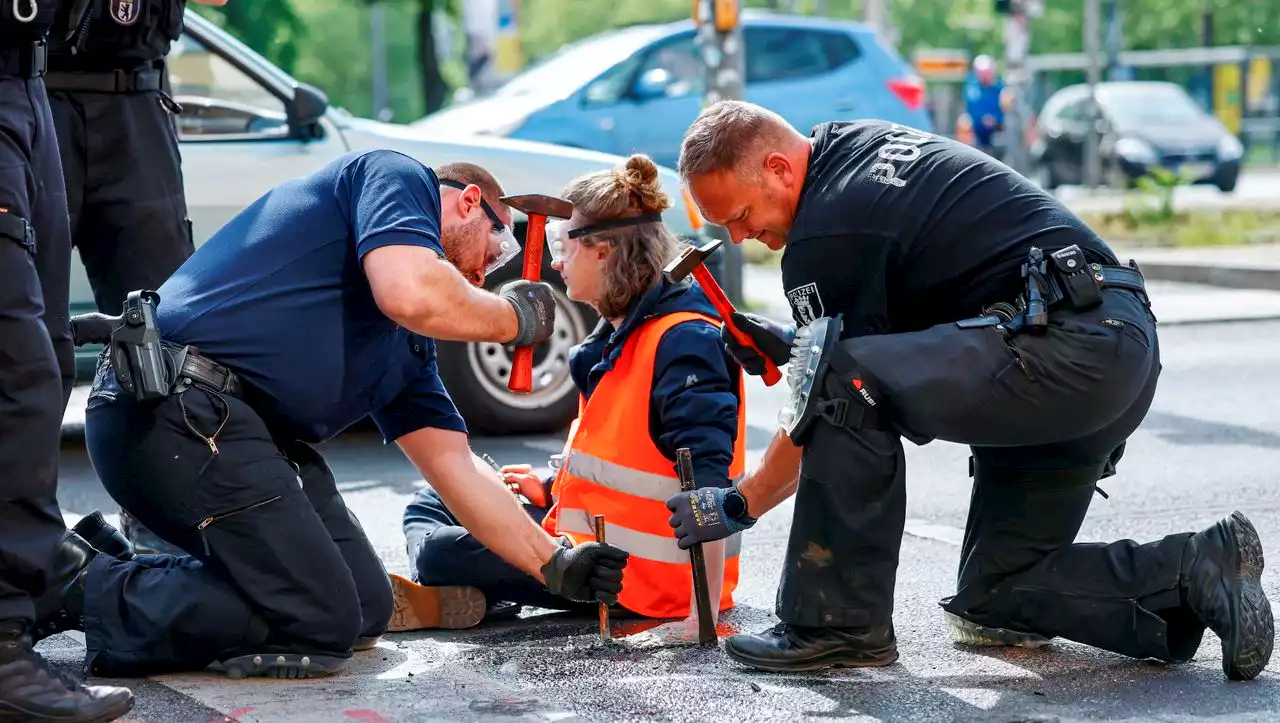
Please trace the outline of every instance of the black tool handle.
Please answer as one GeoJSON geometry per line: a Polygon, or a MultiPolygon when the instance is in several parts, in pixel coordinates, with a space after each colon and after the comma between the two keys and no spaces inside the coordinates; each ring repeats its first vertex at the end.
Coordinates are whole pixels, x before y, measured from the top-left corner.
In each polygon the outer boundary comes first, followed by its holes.
{"type": "MultiPolygon", "coordinates": [[[[707,572],[702,544],[697,542],[690,550],[693,583],[693,587],[699,622],[699,644],[714,644],[717,638],[712,612],[707,572]]],[[[695,489],[692,464],[691,451],[687,448],[679,448],[677,452],[677,469],[682,491],[689,492],[695,489]]]]}

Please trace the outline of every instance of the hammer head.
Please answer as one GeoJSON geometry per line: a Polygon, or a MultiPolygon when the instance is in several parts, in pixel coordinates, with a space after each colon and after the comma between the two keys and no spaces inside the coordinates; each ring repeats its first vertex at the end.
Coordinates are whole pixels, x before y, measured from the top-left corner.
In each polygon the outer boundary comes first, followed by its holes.
{"type": "Polygon", "coordinates": [[[664,267],[664,274],[670,282],[677,283],[683,280],[696,267],[701,264],[723,244],[722,240],[717,239],[699,247],[689,247],[664,267]]]}
{"type": "Polygon", "coordinates": [[[573,204],[563,199],[549,195],[537,194],[503,196],[499,200],[510,207],[527,215],[538,215],[566,219],[571,218],[573,211],[573,204]]]}

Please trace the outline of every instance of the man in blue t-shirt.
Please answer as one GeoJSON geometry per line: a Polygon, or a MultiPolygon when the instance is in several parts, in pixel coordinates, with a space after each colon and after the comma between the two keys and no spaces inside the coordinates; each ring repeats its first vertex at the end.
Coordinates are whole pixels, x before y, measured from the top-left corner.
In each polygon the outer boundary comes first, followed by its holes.
{"type": "MultiPolygon", "coordinates": [[[[36,606],[41,636],[69,628],[85,630],[89,672],[117,676],[202,669],[216,661],[231,675],[312,676],[333,673],[355,650],[371,648],[394,615],[389,579],[375,551],[337,490],[332,473],[315,446],[369,415],[388,442],[395,442],[481,542],[561,595],[586,602],[617,600],[626,552],[593,543],[567,548],[529,519],[492,469],[470,453],[464,423],[437,373],[435,339],[531,346],[546,340],[554,325],[554,302],[548,284],[513,280],[496,295],[482,289],[484,277],[519,252],[498,181],[476,165],[457,163],[433,170],[399,153],[379,150],[345,154],[311,175],[281,184],[244,210],[195,252],[159,289],[157,325],[179,374],[170,396],[146,403],[124,390],[109,359],[100,360],[86,418],[87,451],[106,489],[125,510],[189,556],[136,555],[105,522],[67,534],[59,553],[59,578],[36,606]]],[[[484,595],[470,588],[438,588],[440,628],[473,626],[485,613],[484,595]]]]}

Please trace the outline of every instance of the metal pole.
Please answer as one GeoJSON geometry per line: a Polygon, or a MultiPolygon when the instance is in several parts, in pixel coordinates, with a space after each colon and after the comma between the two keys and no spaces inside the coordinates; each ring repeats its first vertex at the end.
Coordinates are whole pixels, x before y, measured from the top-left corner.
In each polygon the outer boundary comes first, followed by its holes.
{"type": "Polygon", "coordinates": [[[1118,0],[1106,0],[1105,10],[1107,27],[1106,32],[1106,76],[1108,80],[1113,81],[1123,80],[1119,60],[1120,53],[1123,49],[1123,11],[1118,0]]]}
{"type": "Polygon", "coordinates": [[[370,6],[371,83],[372,87],[371,110],[371,117],[380,120],[390,120],[387,116],[390,112],[389,104],[386,53],[385,6],[380,1],[370,6]]]}
{"type": "Polygon", "coordinates": [[[1029,73],[1026,63],[1029,47],[1029,23],[1024,0],[1013,0],[1010,14],[1005,17],[1004,37],[1005,45],[1005,86],[1013,95],[1014,101],[1005,113],[1007,164],[1014,170],[1025,174],[1028,170],[1028,155],[1023,142],[1025,123],[1026,94],[1029,86],[1029,73]]]}
{"type": "MultiPolygon", "coordinates": [[[[717,30],[716,17],[717,7],[726,3],[709,0],[698,0],[697,6],[699,22],[696,40],[706,71],[703,104],[704,108],[721,100],[742,100],[745,72],[745,52],[741,23],[735,23],[725,32],[717,30]]],[[[741,247],[732,243],[725,243],[722,248],[721,286],[727,297],[736,305],[743,304],[743,271],[744,259],[741,247]]],[[[718,237],[728,242],[727,234],[721,227],[717,227],[718,237]]],[[[735,17],[740,13],[740,3],[735,1],[732,11],[735,17]]]]}
{"type": "Polygon", "coordinates": [[[1101,79],[1102,64],[1100,19],[1101,13],[1100,0],[1084,0],[1084,45],[1088,60],[1087,78],[1090,90],[1086,116],[1087,123],[1084,139],[1084,185],[1089,188],[1098,188],[1101,177],[1097,107],[1095,96],[1096,85],[1101,79]]]}

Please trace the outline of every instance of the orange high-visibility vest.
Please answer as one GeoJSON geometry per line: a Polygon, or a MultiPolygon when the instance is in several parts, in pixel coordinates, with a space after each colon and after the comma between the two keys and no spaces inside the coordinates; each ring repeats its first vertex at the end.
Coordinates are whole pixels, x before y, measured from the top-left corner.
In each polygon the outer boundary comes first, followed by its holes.
{"type": "MultiPolygon", "coordinates": [[[[613,369],[604,375],[585,404],[580,396],[579,415],[573,424],[552,490],[555,503],[542,522],[549,534],[567,536],[576,544],[595,540],[594,515],[604,514],[607,542],[630,552],[618,603],[628,610],[653,618],[678,618],[693,612],[692,577],[689,552],[679,548],[668,521],[671,515],[664,502],[681,491],[674,460],[662,455],[650,437],[649,423],[655,356],[663,333],[680,323],[701,319],[720,327],[719,319],[692,312],[673,312],[642,323],[628,338],[613,369]]],[[[719,610],[731,608],[738,579],[741,532],[728,537],[719,610]]],[[[743,382],[739,376],[737,432],[729,475],[736,482],[744,473],[746,419],[743,382]]]]}

